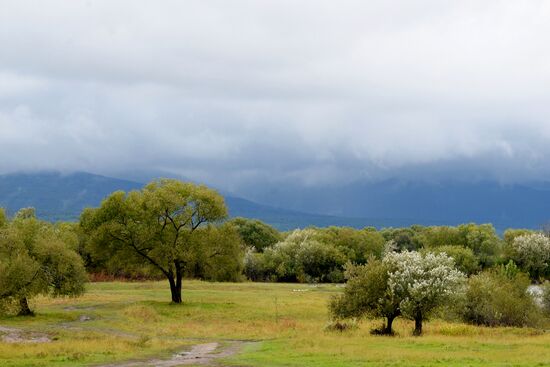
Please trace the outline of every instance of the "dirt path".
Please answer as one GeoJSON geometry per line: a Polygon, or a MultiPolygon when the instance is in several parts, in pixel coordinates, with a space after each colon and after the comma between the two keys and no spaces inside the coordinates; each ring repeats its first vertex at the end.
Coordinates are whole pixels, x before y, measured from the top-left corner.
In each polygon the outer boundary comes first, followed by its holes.
{"type": "Polygon", "coordinates": [[[24,331],[19,329],[0,326],[0,341],[7,343],[44,343],[51,342],[51,339],[47,335],[39,333],[29,332],[24,331]]]}
{"type": "Polygon", "coordinates": [[[233,355],[240,351],[245,345],[257,342],[233,341],[227,341],[222,348],[218,342],[213,342],[194,345],[191,349],[176,353],[169,359],[154,359],[143,361],[136,361],[117,363],[98,366],[96,367],[172,367],[188,365],[202,365],[211,366],[215,365],[216,359],[228,357],[233,355]]]}

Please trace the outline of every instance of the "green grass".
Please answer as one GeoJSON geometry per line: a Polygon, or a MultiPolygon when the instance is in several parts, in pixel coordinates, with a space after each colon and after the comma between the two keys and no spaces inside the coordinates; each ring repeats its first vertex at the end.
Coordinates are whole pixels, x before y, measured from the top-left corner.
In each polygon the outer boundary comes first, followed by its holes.
{"type": "Polygon", "coordinates": [[[436,320],[426,323],[424,337],[411,337],[412,322],[398,319],[395,326],[398,335],[394,337],[371,336],[368,331],[381,321],[362,322],[357,329],[341,333],[323,331],[327,318],[326,303],[331,294],[340,290],[334,285],[313,286],[292,284],[230,283],[210,283],[188,280],[184,285],[184,305],[170,305],[168,285],[163,282],[131,283],[90,283],[87,295],[77,299],[58,299],[42,298],[32,301],[38,316],[32,318],[0,317],[0,325],[49,334],[55,340],[50,343],[30,345],[0,343],[0,366],[85,366],[129,359],[137,359],[165,355],[205,340],[222,341],[226,339],[260,340],[248,346],[239,354],[222,361],[227,366],[497,366],[550,366],[550,334],[529,328],[484,328],[436,320]],[[80,322],[80,316],[90,316],[90,321],[80,322]]]}

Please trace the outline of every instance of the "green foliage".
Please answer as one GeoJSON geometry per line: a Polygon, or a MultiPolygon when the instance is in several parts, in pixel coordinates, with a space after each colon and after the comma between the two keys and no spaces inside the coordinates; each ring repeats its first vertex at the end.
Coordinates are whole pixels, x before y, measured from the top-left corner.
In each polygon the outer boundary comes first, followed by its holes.
{"type": "Polygon", "coordinates": [[[546,281],[542,286],[542,298],[541,296],[542,309],[544,313],[547,317],[550,317],[550,282],[546,281]]]}
{"type": "MultiPolygon", "coordinates": [[[[200,254],[204,249],[205,242],[200,238],[211,233],[204,229],[207,224],[219,221],[228,214],[222,196],[207,187],[170,179],[161,179],[148,184],[140,191],[132,191],[128,193],[117,191],[104,200],[99,208],[86,210],[82,213],[80,223],[85,233],[90,237],[88,243],[90,254],[99,259],[109,258],[111,262],[115,261],[122,266],[133,267],[147,265],[160,272],[169,280],[173,303],[181,303],[181,282],[183,275],[191,270],[193,266],[197,267],[197,259],[202,259],[200,254]]],[[[227,245],[226,241],[216,241],[217,245],[227,245]]]]}
{"type": "MultiPolygon", "coordinates": [[[[433,249],[430,251],[436,254],[445,253],[453,259],[456,265],[457,269],[466,274],[466,275],[470,275],[476,273],[480,270],[480,267],[478,259],[470,248],[459,246],[445,245],[433,249]]],[[[424,253],[427,251],[423,251],[424,253]]]]}
{"type": "Polygon", "coordinates": [[[266,258],[263,253],[257,253],[254,248],[249,248],[245,251],[244,262],[244,267],[243,272],[246,278],[253,281],[275,281],[277,280],[272,270],[268,269],[266,258]]]}
{"type": "Polygon", "coordinates": [[[0,228],[6,225],[8,221],[8,219],[5,211],[3,207],[2,209],[0,206],[0,228]]]}
{"type": "Polygon", "coordinates": [[[469,280],[466,295],[465,305],[462,316],[464,321],[475,324],[490,326],[520,326],[533,325],[537,316],[537,309],[531,296],[526,290],[530,283],[527,275],[518,271],[512,262],[505,266],[501,266],[495,269],[488,270],[473,276],[469,280]]]}
{"type": "Polygon", "coordinates": [[[502,264],[495,268],[501,275],[505,276],[509,279],[515,279],[521,272],[517,265],[511,260],[506,264],[502,264]]]}
{"type": "Polygon", "coordinates": [[[497,263],[501,255],[503,247],[494,227],[490,224],[486,224],[478,225],[472,223],[456,226],[458,227],[442,226],[427,227],[422,234],[424,240],[425,248],[436,251],[438,247],[457,246],[471,249],[477,258],[480,266],[484,268],[490,267],[497,263]]]}
{"type": "Polygon", "coordinates": [[[247,251],[245,258],[245,275],[252,280],[318,282],[340,282],[344,281],[343,266],[348,261],[360,264],[364,264],[370,257],[381,257],[384,249],[385,240],[381,233],[372,228],[367,228],[360,230],[347,227],[329,227],[324,229],[314,228],[309,228],[286,233],[283,240],[272,246],[265,249],[263,253],[253,250],[247,251]]]}
{"type": "Polygon", "coordinates": [[[238,281],[242,280],[244,248],[245,247],[239,234],[231,224],[225,224],[220,226],[211,225],[199,229],[194,241],[189,245],[192,248],[189,260],[187,261],[186,276],[212,281],[238,281]]]}
{"type": "Polygon", "coordinates": [[[382,229],[380,233],[386,241],[393,241],[396,247],[396,251],[414,251],[419,249],[425,246],[425,239],[423,234],[424,232],[424,227],[418,226],[414,226],[409,228],[390,228],[382,229]]]}
{"type": "Polygon", "coordinates": [[[381,258],[386,240],[385,240],[381,233],[372,228],[367,228],[360,230],[348,227],[333,227],[335,226],[324,229],[316,229],[315,239],[323,243],[331,245],[335,247],[341,252],[346,255],[347,259],[353,263],[362,264],[366,263],[367,259],[373,256],[381,258]]]}
{"type": "Polygon", "coordinates": [[[522,235],[515,238],[512,244],[510,253],[512,258],[520,267],[522,269],[529,274],[532,279],[538,280],[550,274],[550,238],[541,233],[531,233],[533,234],[522,235]]]}
{"type": "Polygon", "coordinates": [[[297,230],[288,235],[284,241],[278,243],[274,246],[266,249],[263,254],[258,254],[248,251],[245,262],[245,273],[249,278],[259,280],[268,280],[310,282],[338,282],[343,281],[343,266],[347,260],[346,256],[337,248],[331,244],[319,241],[318,230],[310,228],[303,230],[297,230]]]}
{"type": "MultiPolygon", "coordinates": [[[[66,240],[68,235],[62,230],[51,224],[37,220],[34,216],[34,210],[26,208],[16,214],[13,220],[0,228],[0,302],[13,304],[19,302],[22,308],[27,307],[27,299],[40,294],[56,296],[76,296],[84,293],[84,284],[87,278],[81,258],[66,240]]],[[[30,310],[20,309],[21,313],[29,313],[30,310]]]]}
{"type": "Polygon", "coordinates": [[[432,227],[428,227],[423,234],[425,244],[425,248],[430,249],[430,250],[445,246],[458,246],[467,247],[467,243],[466,238],[462,235],[458,227],[444,226],[436,226],[432,227]]]}
{"type": "Polygon", "coordinates": [[[479,258],[479,262],[482,268],[487,268],[497,263],[502,251],[502,244],[500,238],[499,238],[493,225],[489,224],[476,225],[477,224],[472,224],[467,224],[458,226],[458,229],[464,239],[465,238],[466,243],[465,247],[472,249],[474,253],[479,258]]]}
{"type": "Polygon", "coordinates": [[[387,322],[382,332],[388,334],[392,334],[392,322],[400,313],[399,304],[400,300],[394,297],[388,284],[389,276],[389,268],[388,264],[374,258],[370,258],[366,265],[356,265],[348,264],[346,267],[346,277],[348,281],[343,293],[332,297],[329,304],[329,311],[332,318],[337,319],[369,317],[373,318],[382,317],[386,318],[387,322]]]}
{"type": "MultiPolygon", "coordinates": [[[[361,230],[345,227],[310,228],[285,234],[285,240],[264,249],[265,255],[261,255],[260,251],[248,251],[245,260],[245,273],[248,278],[254,280],[305,281],[325,281],[342,279],[341,260],[335,261],[340,267],[333,268],[331,276],[326,273],[324,278],[320,275],[318,265],[322,266],[322,258],[335,260],[343,255],[344,263],[348,261],[357,264],[365,264],[370,257],[382,258],[385,252],[392,251],[398,252],[414,250],[422,252],[445,253],[453,258],[459,270],[468,275],[476,273],[482,269],[491,267],[502,261],[502,241],[498,236],[493,226],[489,224],[478,225],[466,224],[455,227],[445,226],[424,227],[420,226],[412,226],[408,228],[388,228],[378,231],[374,228],[365,228],[361,230]],[[314,245],[309,245],[311,254],[315,261],[304,260],[297,257],[301,246],[296,239],[297,233],[303,237],[307,235],[307,242],[318,242],[314,245]]],[[[325,270],[331,265],[324,265],[325,270]]]]}
{"type": "Polygon", "coordinates": [[[227,222],[234,226],[241,237],[245,245],[254,249],[259,252],[263,252],[264,249],[273,245],[282,240],[281,234],[273,227],[258,220],[238,217],[227,222]]]}

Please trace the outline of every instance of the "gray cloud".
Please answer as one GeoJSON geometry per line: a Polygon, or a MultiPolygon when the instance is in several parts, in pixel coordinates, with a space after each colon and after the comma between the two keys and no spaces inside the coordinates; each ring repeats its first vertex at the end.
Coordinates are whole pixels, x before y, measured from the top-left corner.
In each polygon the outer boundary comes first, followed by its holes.
{"type": "Polygon", "coordinates": [[[133,170],[162,170],[236,190],[253,182],[287,182],[317,185],[399,176],[496,178],[505,181],[550,180],[550,22],[550,3],[542,1],[417,1],[340,1],[167,1],[160,3],[141,1],[94,1],[49,1],[41,7],[30,1],[0,1],[0,132],[0,172],[40,169],[85,170],[110,174],[133,170]]]}

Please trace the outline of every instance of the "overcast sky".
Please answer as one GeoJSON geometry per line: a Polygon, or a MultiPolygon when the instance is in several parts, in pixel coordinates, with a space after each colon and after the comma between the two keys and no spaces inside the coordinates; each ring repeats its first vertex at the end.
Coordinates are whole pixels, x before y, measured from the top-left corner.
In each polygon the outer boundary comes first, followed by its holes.
{"type": "Polygon", "coordinates": [[[122,1],[0,1],[0,172],[42,169],[77,170],[108,174],[139,170],[167,171],[230,189],[266,180],[319,185],[394,177],[494,178],[505,181],[550,180],[550,1],[385,1],[266,1],[122,1]]]}

